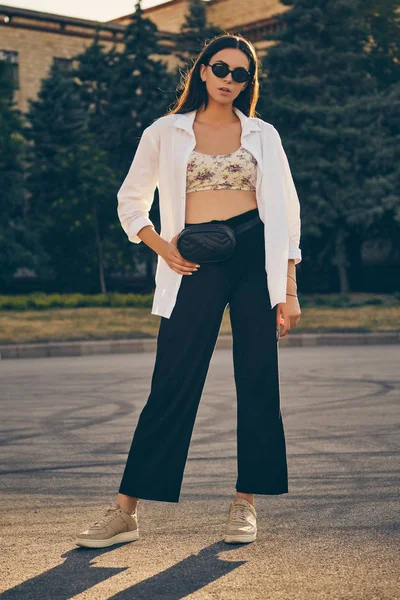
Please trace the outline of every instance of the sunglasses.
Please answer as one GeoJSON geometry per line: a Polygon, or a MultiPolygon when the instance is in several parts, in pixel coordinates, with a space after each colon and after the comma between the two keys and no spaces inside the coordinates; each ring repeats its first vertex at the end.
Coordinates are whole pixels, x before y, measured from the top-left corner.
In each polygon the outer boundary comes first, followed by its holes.
{"type": "Polygon", "coordinates": [[[235,82],[239,83],[243,83],[249,80],[251,76],[250,72],[243,67],[238,67],[232,70],[230,70],[228,65],[223,62],[216,62],[212,64],[208,64],[205,66],[210,66],[212,71],[215,76],[222,79],[226,77],[230,73],[232,74],[232,78],[235,82]]]}

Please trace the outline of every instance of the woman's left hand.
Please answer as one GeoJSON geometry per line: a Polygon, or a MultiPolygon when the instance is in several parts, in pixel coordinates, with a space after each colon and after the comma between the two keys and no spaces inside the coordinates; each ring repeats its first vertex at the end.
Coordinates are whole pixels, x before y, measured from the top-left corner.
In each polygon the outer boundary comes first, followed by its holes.
{"type": "Polygon", "coordinates": [[[277,329],[279,330],[282,325],[283,329],[279,336],[279,339],[285,336],[290,329],[298,324],[300,318],[301,312],[299,303],[297,297],[287,296],[287,301],[284,303],[279,303],[277,307],[277,329]]]}

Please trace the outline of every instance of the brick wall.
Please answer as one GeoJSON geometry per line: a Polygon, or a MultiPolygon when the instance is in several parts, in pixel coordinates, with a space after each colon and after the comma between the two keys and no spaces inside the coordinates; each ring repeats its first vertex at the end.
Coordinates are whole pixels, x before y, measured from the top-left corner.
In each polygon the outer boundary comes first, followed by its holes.
{"type": "Polygon", "coordinates": [[[247,24],[272,18],[276,14],[287,11],[289,7],[280,4],[279,0],[251,0],[251,2],[245,2],[238,0],[218,0],[211,3],[208,7],[207,14],[210,21],[215,24],[226,29],[240,27],[247,24]]]}
{"type": "MultiPolygon", "coordinates": [[[[163,4],[143,10],[144,15],[152,20],[156,24],[158,29],[162,31],[177,33],[180,31],[180,27],[185,18],[185,16],[188,10],[188,4],[186,0],[172,0],[163,4]]],[[[128,24],[129,16],[125,18],[112,21],[122,24],[128,24]]]]}
{"type": "MultiPolygon", "coordinates": [[[[272,18],[276,14],[289,10],[289,7],[280,4],[279,0],[253,0],[250,2],[243,2],[243,0],[211,0],[207,5],[207,10],[208,20],[214,24],[224,29],[230,29],[240,27],[247,24],[272,18]]],[[[149,8],[143,11],[145,15],[153,21],[160,30],[176,33],[178,32],[188,10],[189,1],[185,0],[170,0],[169,2],[149,8]]],[[[126,23],[127,19],[121,20],[120,19],[115,22],[126,23]]]]}
{"type": "MultiPolygon", "coordinates": [[[[20,109],[25,112],[28,108],[28,98],[35,98],[40,88],[41,81],[47,74],[54,57],[71,58],[85,49],[91,42],[90,38],[75,37],[48,32],[19,28],[11,28],[2,27],[0,31],[0,50],[18,51],[19,69],[19,88],[16,92],[15,97],[20,109]]],[[[111,44],[106,42],[105,47],[111,44]]]]}

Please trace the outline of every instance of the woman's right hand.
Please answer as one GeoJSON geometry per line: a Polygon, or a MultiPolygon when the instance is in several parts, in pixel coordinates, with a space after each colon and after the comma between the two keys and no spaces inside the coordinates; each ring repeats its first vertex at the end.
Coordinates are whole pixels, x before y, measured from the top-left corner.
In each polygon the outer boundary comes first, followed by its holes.
{"type": "Polygon", "coordinates": [[[191,275],[195,271],[197,271],[200,265],[187,260],[183,258],[179,251],[177,247],[177,239],[180,234],[176,234],[167,245],[166,249],[162,255],[162,257],[167,263],[171,269],[180,274],[185,275],[191,275]]]}

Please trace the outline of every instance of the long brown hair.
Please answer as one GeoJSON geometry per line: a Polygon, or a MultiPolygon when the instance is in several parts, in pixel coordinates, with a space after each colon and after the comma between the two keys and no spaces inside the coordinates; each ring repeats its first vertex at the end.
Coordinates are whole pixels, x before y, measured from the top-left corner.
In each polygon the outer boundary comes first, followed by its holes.
{"type": "Polygon", "coordinates": [[[258,66],[257,56],[253,45],[241,35],[223,33],[216,36],[204,46],[202,50],[195,59],[191,68],[182,74],[181,82],[179,87],[183,87],[183,91],[172,107],[167,113],[167,115],[177,113],[186,113],[197,109],[202,106],[207,107],[208,103],[208,93],[205,84],[202,82],[200,74],[200,64],[207,64],[213,55],[225,48],[237,48],[244,52],[248,58],[250,64],[249,69],[251,76],[247,86],[235,99],[233,103],[236,107],[249,117],[257,116],[255,110],[259,95],[258,66]]]}

